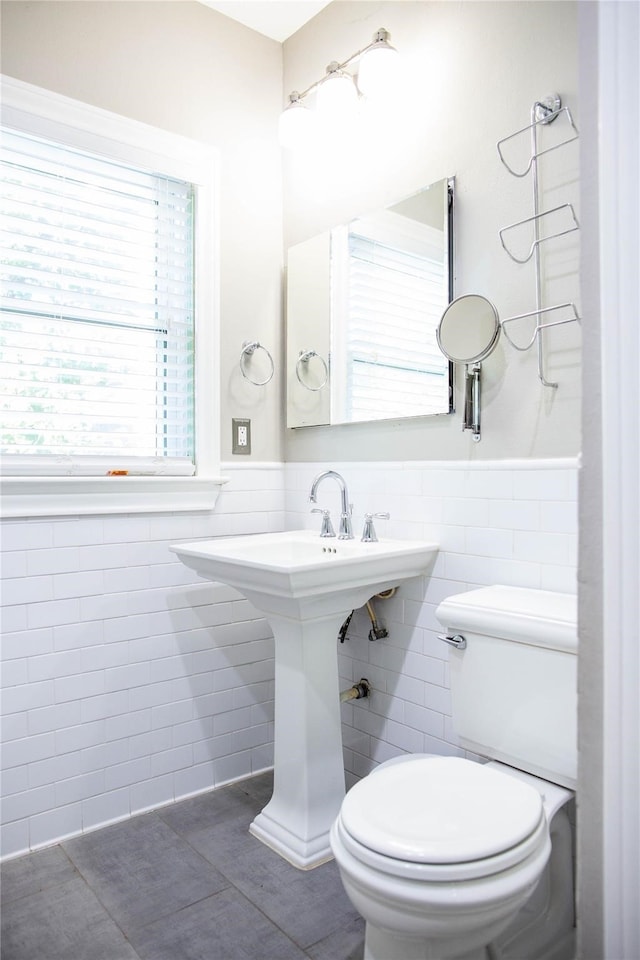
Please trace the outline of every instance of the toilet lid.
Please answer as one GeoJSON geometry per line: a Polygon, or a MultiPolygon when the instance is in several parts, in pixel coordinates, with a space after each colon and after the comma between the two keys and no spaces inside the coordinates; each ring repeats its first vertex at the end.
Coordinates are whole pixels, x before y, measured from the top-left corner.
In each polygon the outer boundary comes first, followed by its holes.
{"type": "Polygon", "coordinates": [[[461,863],[495,856],[523,842],[536,830],[543,816],[542,798],[535,788],[513,777],[479,763],[452,757],[428,757],[389,766],[362,780],[351,789],[343,802],[341,813],[342,824],[351,837],[369,849],[398,860],[429,864],[461,863]]]}

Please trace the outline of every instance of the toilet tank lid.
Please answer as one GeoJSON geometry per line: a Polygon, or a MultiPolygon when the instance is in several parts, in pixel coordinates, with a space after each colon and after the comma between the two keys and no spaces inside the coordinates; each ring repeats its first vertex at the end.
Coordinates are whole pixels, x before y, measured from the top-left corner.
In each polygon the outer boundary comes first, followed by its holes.
{"type": "Polygon", "coordinates": [[[440,603],[436,611],[437,619],[447,631],[466,631],[546,647],[577,654],[577,599],[575,595],[528,588],[494,585],[454,595],[440,603]]]}

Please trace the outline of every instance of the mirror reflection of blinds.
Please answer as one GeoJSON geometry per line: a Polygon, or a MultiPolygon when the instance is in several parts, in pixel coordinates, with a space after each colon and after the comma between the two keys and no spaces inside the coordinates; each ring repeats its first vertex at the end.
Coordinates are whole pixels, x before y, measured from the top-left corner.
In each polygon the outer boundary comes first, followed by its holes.
{"type": "Polygon", "coordinates": [[[189,474],[194,473],[194,365],[193,240],[194,192],[193,185],[4,129],[2,162],[3,272],[0,371],[3,467],[7,473],[105,473],[105,467],[130,467],[144,473],[189,474]]]}
{"type": "Polygon", "coordinates": [[[356,420],[425,415],[442,410],[442,398],[447,389],[447,366],[436,342],[435,329],[448,300],[443,262],[418,253],[385,245],[368,237],[349,232],[348,328],[346,348],[348,360],[347,404],[352,418],[356,420]]]}

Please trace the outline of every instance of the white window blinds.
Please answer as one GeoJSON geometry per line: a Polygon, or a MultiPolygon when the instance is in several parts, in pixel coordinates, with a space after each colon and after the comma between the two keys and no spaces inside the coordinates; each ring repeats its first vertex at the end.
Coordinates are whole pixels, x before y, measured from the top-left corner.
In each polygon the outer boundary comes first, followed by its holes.
{"type": "Polygon", "coordinates": [[[343,323],[336,349],[345,351],[347,376],[342,399],[345,419],[357,421],[425,415],[446,410],[448,391],[448,364],[437,346],[435,330],[449,299],[441,235],[436,243],[429,239],[429,227],[412,223],[411,236],[404,236],[396,224],[386,240],[358,231],[356,220],[342,240],[334,233],[331,243],[342,244],[347,264],[341,283],[342,290],[333,293],[342,300],[343,323]]]}
{"type": "Polygon", "coordinates": [[[3,471],[9,474],[104,474],[110,470],[177,475],[194,473],[194,188],[190,183],[155,174],[14,131],[4,129],[2,143],[3,278],[0,371],[3,471]]]}

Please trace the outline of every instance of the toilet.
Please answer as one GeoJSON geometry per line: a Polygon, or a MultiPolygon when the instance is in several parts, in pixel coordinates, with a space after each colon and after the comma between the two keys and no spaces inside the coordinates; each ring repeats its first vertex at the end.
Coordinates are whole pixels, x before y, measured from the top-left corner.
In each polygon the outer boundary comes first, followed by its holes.
{"type": "Polygon", "coordinates": [[[576,664],[577,644],[576,599],[573,595],[495,585],[449,597],[435,611],[446,633],[440,638],[449,645],[453,724],[461,745],[479,759],[421,754],[403,755],[382,764],[348,791],[331,831],[331,845],[346,893],[366,922],[364,960],[571,960],[574,955],[574,894],[571,811],[576,781],[576,664]]]}

